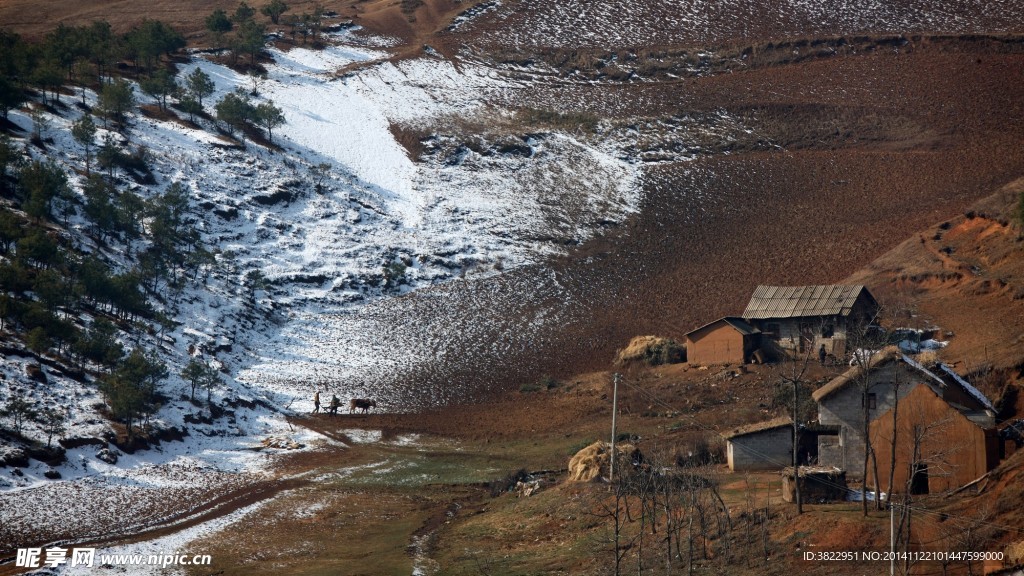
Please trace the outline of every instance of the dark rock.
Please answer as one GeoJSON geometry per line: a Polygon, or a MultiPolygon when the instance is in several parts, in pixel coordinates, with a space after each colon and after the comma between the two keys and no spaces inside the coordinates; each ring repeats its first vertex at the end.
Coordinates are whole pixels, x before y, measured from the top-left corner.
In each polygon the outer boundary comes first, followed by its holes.
{"type": "Polygon", "coordinates": [[[0,466],[5,466],[9,465],[16,468],[21,468],[29,466],[29,456],[23,449],[17,448],[8,452],[4,455],[0,457],[0,466]]]}
{"type": "Polygon", "coordinates": [[[150,435],[151,439],[155,441],[184,441],[184,436],[182,430],[172,426],[167,428],[161,429],[150,435]]]}
{"type": "Polygon", "coordinates": [[[32,447],[28,448],[28,453],[29,457],[40,461],[52,466],[58,465],[66,460],[66,450],[61,446],[57,445],[49,448],[43,447],[32,447]]]}
{"type": "Polygon", "coordinates": [[[71,449],[89,445],[105,447],[107,446],[107,442],[103,438],[89,437],[73,437],[69,438],[63,438],[58,440],[58,443],[66,449],[71,449]]]}
{"type": "Polygon", "coordinates": [[[150,443],[144,438],[138,436],[134,436],[130,440],[126,439],[117,441],[113,444],[124,453],[131,454],[138,450],[145,450],[150,448],[150,443]]]}
{"type": "Polygon", "coordinates": [[[107,448],[103,448],[96,453],[96,458],[109,464],[116,464],[118,460],[118,456],[120,453],[115,450],[110,450],[107,448]]]}
{"type": "Polygon", "coordinates": [[[56,480],[61,479],[61,475],[59,471],[51,468],[45,471],[44,474],[45,477],[52,480],[56,480]]]}
{"type": "Polygon", "coordinates": [[[249,409],[255,409],[259,403],[256,401],[251,401],[240,397],[232,399],[226,397],[223,402],[224,405],[232,407],[241,407],[249,409]]]}
{"type": "Polygon", "coordinates": [[[504,155],[509,155],[519,157],[530,157],[533,153],[533,149],[528,145],[513,143],[504,143],[498,147],[498,152],[504,155]]]}
{"type": "Polygon", "coordinates": [[[219,217],[225,220],[233,220],[238,217],[239,213],[237,208],[228,206],[226,207],[218,207],[213,210],[213,213],[219,217]]]}
{"type": "Polygon", "coordinates": [[[185,415],[183,419],[186,423],[195,424],[212,424],[213,420],[210,418],[202,414],[190,414],[185,415]]]}
{"type": "Polygon", "coordinates": [[[273,205],[281,203],[288,203],[295,199],[295,193],[286,189],[279,189],[270,194],[254,196],[253,199],[256,203],[263,205],[273,205]]]}
{"type": "Polygon", "coordinates": [[[27,364],[25,367],[25,371],[26,375],[31,379],[41,383],[47,383],[47,378],[41,367],[37,364],[27,364]]]}

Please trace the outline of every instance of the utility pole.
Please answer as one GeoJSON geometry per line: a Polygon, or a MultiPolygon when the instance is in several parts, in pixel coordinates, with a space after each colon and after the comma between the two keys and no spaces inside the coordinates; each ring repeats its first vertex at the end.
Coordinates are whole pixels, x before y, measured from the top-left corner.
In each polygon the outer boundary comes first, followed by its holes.
{"type": "Polygon", "coordinates": [[[609,464],[610,468],[609,475],[609,482],[614,482],[614,468],[616,456],[615,454],[616,432],[617,398],[617,390],[620,376],[619,373],[613,373],[613,399],[612,418],[611,441],[611,447],[609,464]]]}
{"type": "Polygon", "coordinates": [[[797,514],[802,514],[802,500],[800,486],[799,470],[800,466],[798,454],[799,448],[799,412],[798,408],[799,404],[799,390],[800,378],[793,378],[793,444],[792,453],[794,477],[794,484],[795,498],[797,506],[797,514]]]}
{"type": "Polygon", "coordinates": [[[895,544],[894,521],[894,507],[891,501],[891,486],[890,491],[886,498],[890,511],[890,552],[891,550],[890,559],[890,576],[895,576],[895,544]]]}

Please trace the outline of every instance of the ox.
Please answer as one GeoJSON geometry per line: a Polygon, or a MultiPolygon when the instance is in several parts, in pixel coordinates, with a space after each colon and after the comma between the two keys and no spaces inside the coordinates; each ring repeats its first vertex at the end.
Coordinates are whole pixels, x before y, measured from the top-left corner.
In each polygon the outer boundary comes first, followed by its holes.
{"type": "Polygon", "coordinates": [[[354,412],[357,408],[362,410],[363,413],[367,413],[369,409],[378,407],[377,406],[376,400],[355,398],[350,400],[350,413],[354,412]]]}

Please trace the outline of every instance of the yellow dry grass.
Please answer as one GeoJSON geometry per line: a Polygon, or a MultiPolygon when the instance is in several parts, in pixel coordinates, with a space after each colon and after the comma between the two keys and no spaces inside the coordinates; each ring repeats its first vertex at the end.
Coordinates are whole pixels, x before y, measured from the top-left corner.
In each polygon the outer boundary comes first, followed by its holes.
{"type": "Polygon", "coordinates": [[[650,335],[633,337],[627,346],[617,351],[614,362],[616,366],[622,366],[634,363],[645,362],[654,355],[656,350],[675,344],[672,340],[662,337],[650,335]]]}

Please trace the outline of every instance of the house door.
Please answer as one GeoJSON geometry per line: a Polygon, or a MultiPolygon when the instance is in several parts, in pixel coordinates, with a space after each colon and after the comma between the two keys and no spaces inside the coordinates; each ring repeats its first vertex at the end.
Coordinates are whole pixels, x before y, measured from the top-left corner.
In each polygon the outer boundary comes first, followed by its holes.
{"type": "Polygon", "coordinates": [[[911,481],[910,492],[913,495],[919,495],[928,494],[928,469],[927,464],[923,463],[912,466],[913,474],[911,481]]]}
{"type": "Polygon", "coordinates": [[[799,344],[799,353],[806,353],[813,345],[815,339],[813,327],[810,324],[802,323],[799,326],[800,337],[799,344]]]}

